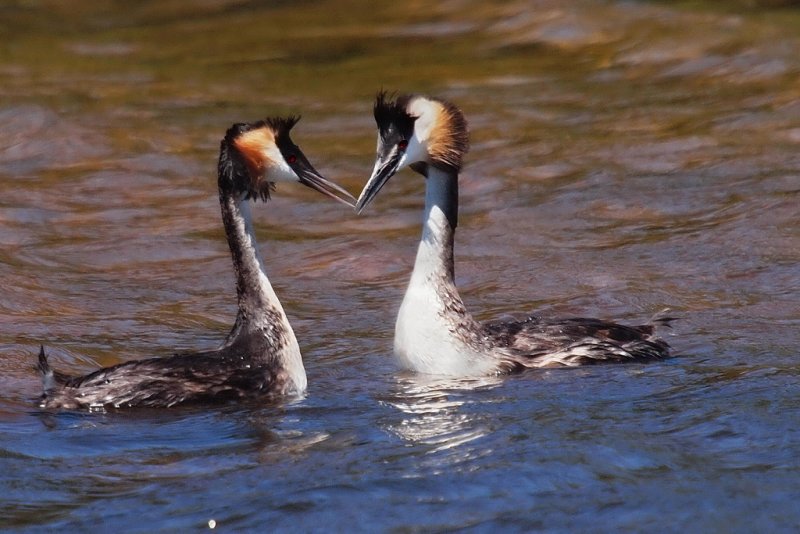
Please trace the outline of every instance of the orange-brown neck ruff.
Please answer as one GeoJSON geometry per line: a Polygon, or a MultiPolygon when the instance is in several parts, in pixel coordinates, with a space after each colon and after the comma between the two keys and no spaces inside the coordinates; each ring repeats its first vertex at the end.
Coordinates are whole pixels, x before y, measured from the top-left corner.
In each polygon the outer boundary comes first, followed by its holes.
{"type": "Polygon", "coordinates": [[[275,133],[269,128],[264,127],[246,132],[239,136],[233,143],[242,156],[248,168],[254,189],[258,190],[258,182],[260,178],[264,176],[266,169],[274,163],[269,156],[270,149],[275,147],[275,133]]]}
{"type": "Polygon", "coordinates": [[[461,169],[463,155],[468,151],[468,136],[466,120],[463,115],[457,107],[449,103],[437,101],[433,101],[436,105],[436,117],[429,135],[428,151],[432,162],[457,173],[461,169]]]}

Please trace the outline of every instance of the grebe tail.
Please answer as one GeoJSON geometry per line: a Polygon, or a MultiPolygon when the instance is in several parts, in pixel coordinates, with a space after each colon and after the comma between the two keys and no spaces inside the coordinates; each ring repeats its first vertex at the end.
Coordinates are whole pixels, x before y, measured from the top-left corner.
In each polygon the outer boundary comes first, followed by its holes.
{"type": "Polygon", "coordinates": [[[451,102],[419,95],[404,95],[394,98],[381,91],[374,104],[374,114],[378,129],[377,157],[371,176],[365,185],[356,204],[356,211],[360,213],[397,171],[407,167],[424,176],[426,185],[423,230],[409,284],[399,311],[395,328],[394,352],[402,366],[421,373],[461,376],[475,376],[516,372],[535,367],[574,366],[605,362],[643,361],[669,357],[669,345],[654,336],[653,325],[627,326],[600,320],[583,318],[551,319],[531,317],[521,321],[498,321],[480,323],[468,312],[455,285],[454,270],[454,236],[458,220],[458,177],[468,145],[467,122],[462,112],[451,102]]]}
{"type": "Polygon", "coordinates": [[[232,125],[221,142],[218,169],[218,185],[221,213],[235,273],[238,310],[234,326],[219,349],[207,351],[176,354],[172,356],[129,361],[81,376],[67,376],[52,370],[42,346],[39,355],[39,369],[42,375],[44,391],[39,406],[48,409],[97,409],[131,407],[166,407],[189,402],[212,402],[253,397],[279,397],[302,394],[308,384],[297,339],[265,272],[256,242],[249,201],[267,200],[275,183],[281,181],[298,182],[351,206],[355,199],[340,187],[320,176],[288,135],[299,118],[289,117],[232,125]]]}

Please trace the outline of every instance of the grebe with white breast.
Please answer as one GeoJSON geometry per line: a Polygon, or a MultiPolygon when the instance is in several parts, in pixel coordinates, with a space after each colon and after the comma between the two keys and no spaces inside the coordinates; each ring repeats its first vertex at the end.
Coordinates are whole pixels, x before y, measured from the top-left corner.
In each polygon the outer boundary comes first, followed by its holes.
{"type": "Polygon", "coordinates": [[[658,316],[645,325],[629,326],[592,318],[545,318],[531,316],[524,320],[477,322],[467,310],[455,286],[453,249],[458,210],[458,177],[468,145],[467,125],[463,113],[453,104],[443,100],[419,95],[404,95],[394,98],[381,91],[374,104],[374,115],[378,129],[377,158],[371,175],[355,206],[359,213],[373,200],[381,189],[398,170],[408,167],[425,177],[426,188],[422,235],[409,284],[400,308],[395,327],[394,352],[403,367],[422,373],[458,376],[475,376],[519,372],[528,368],[584,365],[605,362],[624,362],[655,360],[669,357],[669,344],[654,336],[654,324],[668,324],[671,318],[658,316]]]}
{"type": "Polygon", "coordinates": [[[95,409],[131,407],[166,407],[189,402],[210,402],[253,397],[277,397],[302,394],[306,390],[307,380],[297,339],[265,272],[257,246],[251,216],[249,199],[267,201],[276,181],[298,182],[352,207],[355,199],[343,189],[322,177],[288,136],[299,117],[268,119],[253,123],[232,125],[221,142],[218,169],[218,187],[222,218],[236,276],[238,311],[234,326],[219,349],[208,351],[176,354],[172,356],[130,361],[95,371],[84,376],[69,376],[51,369],[42,346],[38,357],[44,385],[40,406],[47,409],[95,409]]]}

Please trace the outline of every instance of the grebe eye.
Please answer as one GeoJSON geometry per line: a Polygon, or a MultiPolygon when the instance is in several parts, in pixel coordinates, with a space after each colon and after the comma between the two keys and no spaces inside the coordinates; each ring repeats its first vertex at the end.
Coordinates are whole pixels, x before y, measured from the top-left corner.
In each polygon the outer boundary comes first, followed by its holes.
{"type": "Polygon", "coordinates": [[[292,154],[290,154],[287,158],[287,162],[290,164],[296,163],[297,159],[296,155],[292,154]]]}
{"type": "Polygon", "coordinates": [[[398,142],[398,145],[397,145],[400,150],[405,150],[407,147],[408,143],[406,140],[402,140],[398,142]]]}

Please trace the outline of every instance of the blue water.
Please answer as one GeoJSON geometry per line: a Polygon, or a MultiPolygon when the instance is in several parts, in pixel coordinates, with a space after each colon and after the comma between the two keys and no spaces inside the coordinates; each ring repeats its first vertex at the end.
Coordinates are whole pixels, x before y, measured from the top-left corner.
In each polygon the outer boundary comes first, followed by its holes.
{"type": "Polygon", "coordinates": [[[213,518],[218,528],[308,530],[443,530],[469,528],[479,530],[588,530],[791,531],[798,521],[797,510],[789,505],[797,485],[797,407],[788,400],[798,392],[796,377],[777,369],[753,369],[734,373],[705,364],[676,360],[665,364],[543,372],[485,384],[441,382],[394,376],[381,364],[365,377],[345,379],[320,364],[309,368],[314,385],[307,400],[283,407],[235,406],[211,410],[187,409],[117,414],[33,415],[23,423],[4,425],[4,515],[16,525],[37,524],[72,530],[119,524],[129,531],[171,530],[202,527],[213,518]],[[29,472],[41,473],[35,480],[26,477],[29,472]]]}

